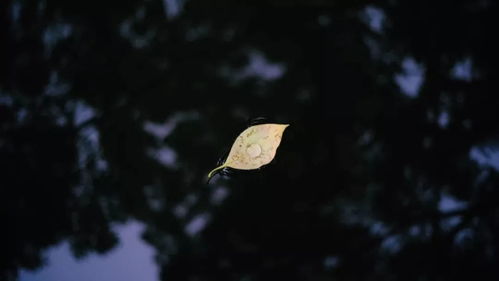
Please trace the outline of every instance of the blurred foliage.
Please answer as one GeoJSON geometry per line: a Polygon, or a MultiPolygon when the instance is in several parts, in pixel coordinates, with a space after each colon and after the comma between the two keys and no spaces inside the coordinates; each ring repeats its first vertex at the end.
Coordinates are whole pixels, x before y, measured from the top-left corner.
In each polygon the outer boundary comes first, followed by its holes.
{"type": "Polygon", "coordinates": [[[496,150],[499,139],[498,42],[493,39],[499,19],[497,2],[467,0],[377,1],[374,7],[370,1],[245,1],[165,1],[178,4],[179,12],[162,1],[102,1],[10,0],[0,1],[0,214],[6,236],[1,242],[0,280],[15,280],[20,268],[38,268],[44,264],[43,249],[67,239],[77,257],[94,251],[104,253],[119,243],[111,225],[133,218],[147,224],[143,238],[154,247],[163,280],[499,280],[499,194],[497,169],[479,164],[469,156],[473,148],[485,154],[496,150]],[[267,168],[205,183],[206,174],[252,117],[265,116],[291,125],[275,159],[267,168]],[[409,58],[422,68],[423,81],[416,96],[404,95],[396,81],[409,58]],[[199,231],[185,231],[194,220],[208,223],[199,231]],[[455,69],[468,65],[468,71],[458,76],[455,69]]]}

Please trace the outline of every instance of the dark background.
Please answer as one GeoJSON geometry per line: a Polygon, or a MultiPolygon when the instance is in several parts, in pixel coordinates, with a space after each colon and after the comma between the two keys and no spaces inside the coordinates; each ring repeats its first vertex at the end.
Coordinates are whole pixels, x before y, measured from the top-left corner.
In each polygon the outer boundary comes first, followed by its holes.
{"type": "Polygon", "coordinates": [[[111,225],[133,219],[146,225],[142,239],[153,247],[162,280],[499,280],[499,213],[498,162],[491,161],[499,143],[498,40],[499,13],[497,0],[377,1],[375,7],[363,0],[234,1],[134,1],[5,0],[0,2],[0,215],[1,223],[0,280],[16,280],[20,269],[35,269],[44,266],[44,250],[67,240],[75,257],[108,252],[120,243],[111,225]],[[254,117],[265,117],[274,122],[290,124],[274,161],[263,169],[216,178],[207,186],[206,175],[254,117]],[[194,220],[206,225],[192,233],[185,227],[194,220]]]}

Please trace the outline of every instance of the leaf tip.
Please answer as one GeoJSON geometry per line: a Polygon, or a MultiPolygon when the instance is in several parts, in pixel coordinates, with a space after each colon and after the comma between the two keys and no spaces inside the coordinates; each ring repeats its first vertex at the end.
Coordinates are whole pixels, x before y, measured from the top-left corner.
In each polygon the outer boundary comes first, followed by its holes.
{"type": "Polygon", "coordinates": [[[287,129],[288,126],[289,128],[290,124],[278,124],[281,126],[282,130],[283,131],[287,129]]]}

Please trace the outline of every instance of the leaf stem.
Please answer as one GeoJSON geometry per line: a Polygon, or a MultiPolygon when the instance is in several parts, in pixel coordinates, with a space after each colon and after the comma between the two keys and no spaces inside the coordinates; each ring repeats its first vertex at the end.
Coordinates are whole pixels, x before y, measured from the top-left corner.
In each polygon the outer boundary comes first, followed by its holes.
{"type": "Polygon", "coordinates": [[[224,164],[222,165],[218,167],[217,167],[211,171],[209,172],[208,177],[208,181],[213,177],[215,173],[222,169],[226,167],[226,165],[224,164]]]}

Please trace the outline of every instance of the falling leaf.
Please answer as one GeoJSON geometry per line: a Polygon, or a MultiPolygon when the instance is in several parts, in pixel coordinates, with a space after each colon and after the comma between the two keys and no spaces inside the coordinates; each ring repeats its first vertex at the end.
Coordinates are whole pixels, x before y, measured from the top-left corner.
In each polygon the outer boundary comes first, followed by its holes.
{"type": "Polygon", "coordinates": [[[227,167],[244,170],[248,170],[257,169],[264,165],[268,164],[275,157],[276,151],[281,141],[282,135],[288,124],[262,124],[258,125],[252,126],[245,130],[238,136],[233,145],[225,162],[220,166],[212,170],[208,175],[208,180],[218,171],[227,167]]]}

